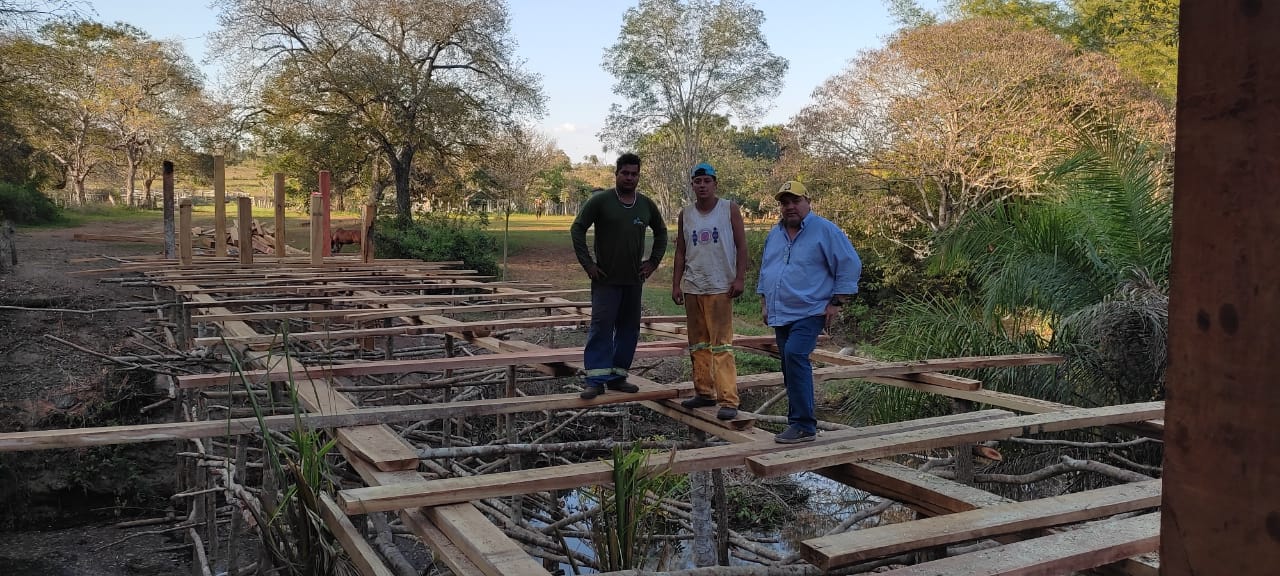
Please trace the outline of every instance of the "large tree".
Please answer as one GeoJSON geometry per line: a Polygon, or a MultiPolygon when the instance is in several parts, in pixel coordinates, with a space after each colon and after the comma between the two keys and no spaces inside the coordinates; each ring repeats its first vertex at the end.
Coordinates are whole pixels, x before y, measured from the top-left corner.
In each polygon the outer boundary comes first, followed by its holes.
{"type": "Polygon", "coordinates": [[[624,98],[627,104],[613,104],[602,138],[615,148],[635,147],[643,135],[660,131],[651,142],[651,159],[665,166],[657,180],[649,179],[647,186],[658,189],[659,202],[667,209],[688,191],[687,171],[702,159],[706,124],[716,122],[716,115],[731,115],[740,121],[750,119],[763,112],[781,89],[788,63],[772,52],[762,32],[764,14],[744,0],[643,0],[627,11],[616,43],[606,50],[603,67],[617,79],[613,91],[624,98]]]}
{"type": "Polygon", "coordinates": [[[412,210],[412,179],[420,152],[436,162],[463,155],[486,140],[496,123],[541,110],[542,98],[535,78],[523,71],[514,57],[506,7],[500,0],[336,0],[328,3],[297,0],[220,0],[218,43],[230,53],[245,59],[247,88],[264,95],[268,80],[273,93],[262,100],[271,114],[341,117],[356,131],[374,142],[392,172],[399,217],[409,220],[412,210]]]}
{"type": "Polygon", "coordinates": [[[1086,128],[1097,123],[1115,123],[1140,133],[1146,141],[1164,141],[1171,131],[1171,111],[1147,89],[1118,71],[1103,55],[1079,52],[1054,35],[1006,20],[970,19],[903,30],[881,49],[864,52],[845,71],[827,81],[814,92],[814,101],[793,119],[793,125],[810,153],[859,168],[882,183],[864,195],[863,224],[873,233],[902,242],[920,259],[930,254],[928,235],[908,234],[917,229],[940,233],[970,212],[1010,198],[1036,194],[1047,163],[1073,126],[1086,128]]]}

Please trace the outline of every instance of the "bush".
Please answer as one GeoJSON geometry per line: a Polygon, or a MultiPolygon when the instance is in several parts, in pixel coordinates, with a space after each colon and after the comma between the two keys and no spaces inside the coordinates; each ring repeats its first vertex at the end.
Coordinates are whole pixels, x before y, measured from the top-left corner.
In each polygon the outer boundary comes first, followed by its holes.
{"type": "Polygon", "coordinates": [[[498,259],[499,245],[496,239],[485,231],[482,223],[475,218],[426,215],[413,222],[404,222],[394,218],[379,219],[374,231],[376,255],[380,258],[408,258],[429,261],[463,261],[466,268],[477,270],[480,275],[495,276],[500,274],[498,259]]]}
{"type": "Polygon", "coordinates": [[[19,224],[41,224],[58,222],[63,218],[60,210],[49,197],[40,192],[32,185],[18,185],[4,182],[0,182],[0,219],[7,219],[19,224]]]}

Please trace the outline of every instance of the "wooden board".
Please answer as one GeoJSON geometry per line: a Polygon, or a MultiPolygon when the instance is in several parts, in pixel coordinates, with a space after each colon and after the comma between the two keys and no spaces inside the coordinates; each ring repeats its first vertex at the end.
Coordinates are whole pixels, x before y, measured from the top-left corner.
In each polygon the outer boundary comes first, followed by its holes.
{"type": "Polygon", "coordinates": [[[329,494],[321,491],[318,496],[321,517],[330,531],[339,541],[353,563],[362,576],[395,576],[393,572],[384,565],[381,558],[347,516],[343,514],[329,494]]]}
{"type": "Polygon", "coordinates": [[[228,286],[224,287],[214,286],[188,286],[183,293],[234,294],[263,294],[342,293],[357,290],[379,292],[414,291],[423,290],[481,289],[492,289],[502,286],[518,285],[533,288],[547,288],[551,285],[539,285],[508,282],[498,282],[482,284],[457,284],[447,280],[457,280],[465,277],[450,278],[441,277],[439,282],[395,284],[351,284],[337,283],[324,285],[306,284],[296,284],[276,286],[228,286]]]}
{"type": "Polygon", "coordinates": [[[806,560],[824,570],[830,570],[873,559],[994,536],[1091,520],[1126,512],[1158,507],[1160,503],[1161,484],[1159,479],[1069,494],[1060,496],[1001,505],[953,514],[847,532],[803,541],[799,551],[806,560]]]}
{"type": "Polygon", "coordinates": [[[681,412],[715,425],[736,430],[743,430],[753,427],[756,421],[755,414],[740,410],[735,418],[728,420],[721,420],[717,417],[718,407],[714,406],[690,409],[683,406],[677,400],[660,400],[659,402],[664,404],[673,410],[681,412]]]}
{"type": "Polygon", "coordinates": [[[887,435],[879,438],[859,440],[753,457],[747,460],[748,468],[758,476],[771,477],[821,468],[838,464],[878,458],[920,450],[1027,435],[1159,418],[1164,412],[1164,402],[1145,403],[1072,410],[1016,417],[995,422],[949,425],[930,430],[887,435]]]}
{"type": "MultiPolygon", "coordinates": [[[[449,324],[396,326],[385,328],[352,329],[290,333],[289,339],[295,341],[310,341],[333,340],[374,336],[402,336],[455,332],[476,331],[490,331],[515,328],[530,328],[554,326],[577,326],[588,324],[592,318],[588,316],[556,316],[530,319],[489,320],[472,322],[458,322],[449,324]]],[[[213,346],[223,343],[250,345],[277,344],[282,342],[281,336],[276,334],[263,334],[251,336],[229,336],[197,338],[193,341],[196,346],[213,346]]],[[[642,318],[641,322],[654,321],[670,321],[672,317],[659,316],[642,318]]]]}
{"type": "MultiPolygon", "coordinates": [[[[323,379],[342,376],[409,373],[500,366],[517,366],[538,363],[566,362],[581,359],[584,351],[580,348],[569,348],[530,352],[517,352],[441,358],[358,362],[321,367],[307,366],[302,373],[291,373],[280,370],[247,370],[237,373],[223,373],[177,376],[178,387],[186,389],[238,384],[243,380],[252,383],[279,382],[302,378],[323,379]]],[[[685,353],[684,348],[651,346],[637,349],[635,358],[644,359],[677,356],[685,353]]]]}
{"type": "Polygon", "coordinates": [[[1155,551],[1159,544],[1159,514],[1149,514],[1131,518],[1097,523],[1086,527],[912,566],[884,572],[880,576],[929,576],[950,575],[1021,576],[1068,574],[1093,568],[1121,560],[1127,557],[1155,551]]]}
{"type": "MultiPolygon", "coordinates": [[[[348,514],[354,514],[452,503],[609,483],[611,479],[611,466],[608,462],[598,461],[527,470],[434,480],[413,488],[398,485],[385,487],[349,489],[339,492],[339,504],[348,514]]],[[[702,470],[743,466],[747,457],[795,448],[774,442],[771,434],[762,434],[752,442],[677,451],[673,460],[667,452],[654,453],[650,458],[650,465],[665,466],[670,462],[670,472],[680,474],[702,470]]],[[[923,429],[955,423],[978,422],[1013,417],[1008,411],[991,410],[939,417],[825,433],[818,443],[832,443],[857,438],[873,438],[882,434],[923,429]]]]}
{"type": "MultiPolygon", "coordinates": [[[[512,300],[519,299],[515,294],[493,293],[481,293],[477,294],[462,294],[387,296],[374,295],[369,297],[335,296],[282,296],[263,298],[211,299],[205,302],[195,301],[187,301],[182,304],[187,308],[200,308],[320,303],[326,303],[351,307],[396,304],[427,303],[453,303],[482,300],[512,300]]],[[[557,291],[546,291],[528,292],[526,298],[531,301],[536,301],[544,295],[584,292],[590,290],[579,290],[557,291]]]]}

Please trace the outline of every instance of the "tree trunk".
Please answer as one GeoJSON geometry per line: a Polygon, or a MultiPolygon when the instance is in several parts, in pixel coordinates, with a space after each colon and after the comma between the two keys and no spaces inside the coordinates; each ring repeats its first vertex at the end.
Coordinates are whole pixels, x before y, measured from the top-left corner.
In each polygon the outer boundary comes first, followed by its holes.
{"type": "Polygon", "coordinates": [[[129,163],[126,192],[127,198],[127,204],[130,206],[136,206],[137,204],[134,198],[133,193],[137,175],[138,163],[130,156],[129,163]]]}
{"type": "Polygon", "coordinates": [[[393,173],[396,193],[397,218],[403,221],[412,220],[412,206],[410,185],[412,172],[412,163],[416,151],[410,147],[406,147],[389,159],[393,173]]]}
{"type": "MultiPolygon", "coordinates": [[[[695,566],[702,567],[717,565],[716,531],[712,516],[712,503],[713,489],[711,473],[707,471],[696,471],[689,474],[692,491],[691,496],[692,509],[690,523],[693,534],[692,555],[695,566]]],[[[693,430],[694,439],[705,443],[706,433],[700,430],[693,430]]]]}

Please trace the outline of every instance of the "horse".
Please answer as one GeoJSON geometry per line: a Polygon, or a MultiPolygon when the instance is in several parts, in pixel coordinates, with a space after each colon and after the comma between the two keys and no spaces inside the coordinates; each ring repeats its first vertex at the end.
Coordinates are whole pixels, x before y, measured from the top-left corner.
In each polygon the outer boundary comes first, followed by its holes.
{"type": "Polygon", "coordinates": [[[360,234],[358,230],[350,230],[339,228],[332,232],[331,239],[331,253],[339,253],[344,245],[349,244],[354,244],[359,246],[361,242],[360,234]]]}

